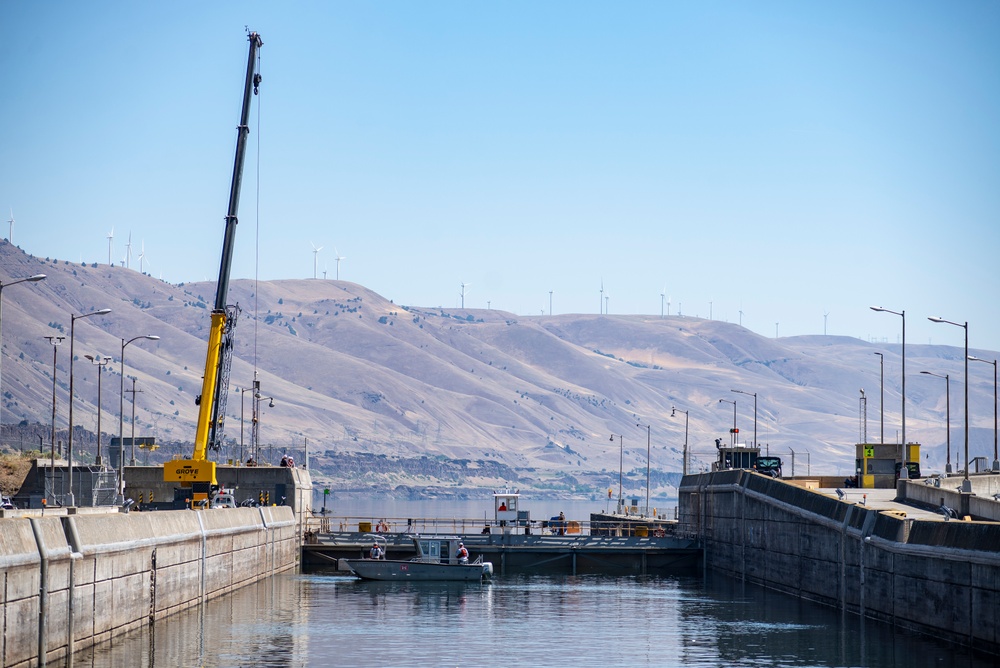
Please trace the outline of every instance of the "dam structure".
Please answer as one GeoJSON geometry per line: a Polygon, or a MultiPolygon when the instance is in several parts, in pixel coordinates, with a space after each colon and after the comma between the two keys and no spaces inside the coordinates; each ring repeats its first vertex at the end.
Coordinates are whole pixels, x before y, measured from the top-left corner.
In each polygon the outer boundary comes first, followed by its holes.
{"type": "MultiPolygon", "coordinates": [[[[302,539],[302,517],[310,513],[311,480],[306,471],[272,467],[223,473],[228,483],[239,482],[239,498],[280,495],[285,505],[189,510],[137,510],[138,505],[0,510],[0,575],[4,584],[0,598],[0,622],[4,626],[0,646],[0,666],[19,668],[66,661],[71,653],[109,640],[280,573],[298,572],[302,539]]],[[[148,498],[173,498],[160,486],[162,472],[151,467],[133,471],[128,491],[144,495],[147,508],[155,508],[148,498]]]]}
{"type": "Polygon", "coordinates": [[[1000,493],[1000,475],[971,475],[973,494],[961,492],[959,477],[899,481],[895,490],[837,489],[834,480],[781,480],[738,468],[683,477],[679,492],[679,536],[689,536],[704,549],[705,566],[740,580],[838,608],[843,611],[1000,656],[1000,505],[992,495],[1000,493]]]}

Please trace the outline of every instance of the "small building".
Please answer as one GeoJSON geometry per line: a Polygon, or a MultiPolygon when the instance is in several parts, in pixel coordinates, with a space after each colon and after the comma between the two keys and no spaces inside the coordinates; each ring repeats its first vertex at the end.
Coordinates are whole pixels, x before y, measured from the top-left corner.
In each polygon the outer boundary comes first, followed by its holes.
{"type": "Polygon", "coordinates": [[[869,489],[895,489],[904,461],[907,471],[907,478],[916,479],[921,477],[919,464],[920,460],[920,444],[916,443],[901,444],[895,443],[874,444],[870,443],[856,444],[856,459],[854,484],[858,487],[869,489]]]}
{"type": "Polygon", "coordinates": [[[519,504],[520,497],[519,490],[513,490],[506,488],[493,491],[495,517],[494,518],[494,526],[502,527],[503,533],[530,533],[530,511],[520,509],[519,504]]]}

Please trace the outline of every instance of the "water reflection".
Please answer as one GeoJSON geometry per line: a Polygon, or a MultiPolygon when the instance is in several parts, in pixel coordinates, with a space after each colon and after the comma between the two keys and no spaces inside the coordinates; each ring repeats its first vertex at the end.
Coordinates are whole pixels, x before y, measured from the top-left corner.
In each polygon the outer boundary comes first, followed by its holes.
{"type": "Polygon", "coordinates": [[[334,665],[425,666],[534,665],[583,667],[621,665],[658,666],[955,666],[977,668],[994,664],[881,624],[725,578],[569,576],[519,576],[495,579],[492,583],[366,582],[342,575],[315,574],[280,576],[180,614],[76,657],[77,666],[315,666],[334,665]]]}

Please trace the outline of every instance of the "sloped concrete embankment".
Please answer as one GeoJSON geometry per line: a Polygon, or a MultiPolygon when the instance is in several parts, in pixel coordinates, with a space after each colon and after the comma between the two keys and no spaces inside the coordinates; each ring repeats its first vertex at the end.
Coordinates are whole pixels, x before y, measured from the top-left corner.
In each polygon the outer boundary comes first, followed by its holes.
{"type": "Polygon", "coordinates": [[[800,597],[995,654],[1000,654],[1000,523],[918,520],[841,501],[825,495],[745,471],[735,470],[684,477],[679,494],[679,531],[697,538],[705,550],[706,566],[739,578],[800,597]]]}
{"type": "Polygon", "coordinates": [[[4,576],[1,601],[3,632],[0,662],[3,666],[32,666],[63,658],[68,653],[105,640],[275,574],[297,568],[298,545],[291,507],[263,507],[200,512],[180,511],[93,515],[77,515],[0,519],[0,572],[4,576]]]}

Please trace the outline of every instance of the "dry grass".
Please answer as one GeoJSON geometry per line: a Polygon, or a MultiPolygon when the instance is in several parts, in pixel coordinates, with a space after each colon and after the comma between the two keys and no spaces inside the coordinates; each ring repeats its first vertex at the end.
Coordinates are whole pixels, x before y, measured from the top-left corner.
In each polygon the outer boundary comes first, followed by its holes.
{"type": "Polygon", "coordinates": [[[6,496],[11,496],[17,493],[20,489],[32,465],[32,459],[28,457],[21,455],[0,454],[0,493],[6,496]]]}

